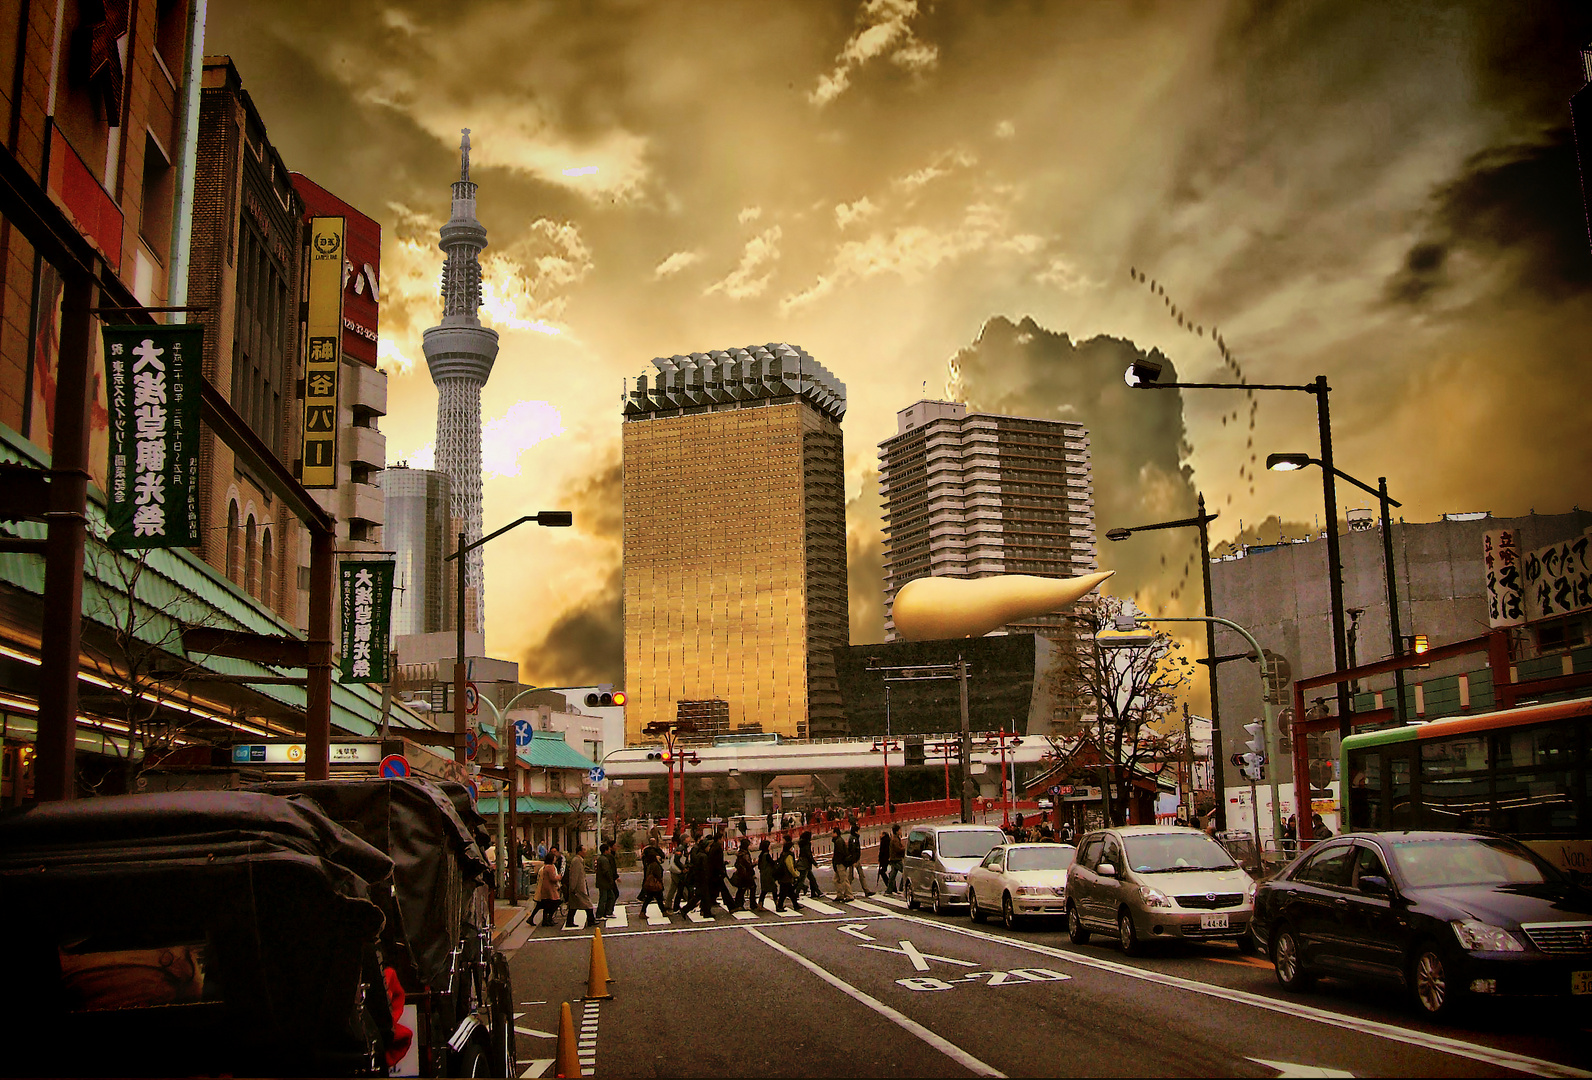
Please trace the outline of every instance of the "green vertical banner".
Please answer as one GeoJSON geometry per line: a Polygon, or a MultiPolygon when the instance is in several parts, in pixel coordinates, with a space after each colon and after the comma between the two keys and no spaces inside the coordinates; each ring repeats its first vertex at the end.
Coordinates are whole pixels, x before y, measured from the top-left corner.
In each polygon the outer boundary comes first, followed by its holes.
{"type": "Polygon", "coordinates": [[[340,562],[340,577],[342,612],[342,650],[340,683],[386,683],[389,678],[389,628],[395,561],[359,561],[340,562]]]}
{"type": "Polygon", "coordinates": [[[198,509],[199,421],[203,327],[198,325],[103,326],[109,419],[108,515],[111,547],[122,549],[199,546],[201,540],[198,509]]]}

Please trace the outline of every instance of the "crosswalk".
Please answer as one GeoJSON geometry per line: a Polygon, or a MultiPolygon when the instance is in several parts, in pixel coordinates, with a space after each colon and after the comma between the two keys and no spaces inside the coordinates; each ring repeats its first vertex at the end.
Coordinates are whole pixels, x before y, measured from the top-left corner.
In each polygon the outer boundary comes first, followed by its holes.
{"type": "MultiPolygon", "coordinates": [[[[649,903],[644,911],[634,902],[617,905],[612,916],[602,921],[602,928],[607,932],[634,930],[690,927],[731,922],[752,923],[761,921],[840,917],[848,915],[887,915],[906,909],[906,902],[896,897],[875,893],[871,898],[842,901],[831,897],[825,900],[802,898],[799,909],[788,905],[784,911],[778,910],[772,897],[765,898],[761,906],[734,911],[716,904],[712,916],[703,916],[699,910],[665,912],[655,903],[649,903]]],[[[578,910],[562,926],[562,932],[590,931],[586,912],[578,910]]]]}

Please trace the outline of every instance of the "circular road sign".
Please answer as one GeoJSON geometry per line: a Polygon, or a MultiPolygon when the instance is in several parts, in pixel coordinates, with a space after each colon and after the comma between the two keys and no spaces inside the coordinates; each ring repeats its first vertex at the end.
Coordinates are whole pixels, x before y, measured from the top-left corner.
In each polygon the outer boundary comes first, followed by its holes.
{"type": "Polygon", "coordinates": [[[589,769],[588,778],[589,783],[593,785],[599,784],[606,778],[605,770],[600,766],[589,769]]]}
{"type": "Polygon", "coordinates": [[[404,756],[399,754],[392,754],[387,756],[380,762],[379,773],[384,778],[403,778],[408,776],[410,772],[409,764],[404,756]]]}
{"type": "Polygon", "coordinates": [[[522,719],[515,721],[514,727],[515,749],[524,749],[529,747],[533,739],[533,728],[530,721],[522,719]]]}
{"type": "Polygon", "coordinates": [[[467,713],[474,716],[478,711],[479,703],[479,695],[476,685],[472,682],[467,682],[465,688],[465,698],[467,713]]]}
{"type": "Polygon", "coordinates": [[[467,783],[467,786],[472,800],[478,799],[479,793],[477,784],[473,779],[467,783]]]}
{"type": "Polygon", "coordinates": [[[473,761],[477,758],[478,746],[478,739],[477,734],[474,729],[466,732],[466,751],[467,759],[473,761]]]}

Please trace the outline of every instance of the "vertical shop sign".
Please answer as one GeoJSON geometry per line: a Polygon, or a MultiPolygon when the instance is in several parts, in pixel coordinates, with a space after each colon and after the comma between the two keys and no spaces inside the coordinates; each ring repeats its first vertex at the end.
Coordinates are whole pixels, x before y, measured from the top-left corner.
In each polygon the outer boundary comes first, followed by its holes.
{"type": "Polygon", "coordinates": [[[1493,628],[1516,626],[1524,624],[1521,559],[1514,530],[1496,530],[1483,533],[1484,570],[1488,608],[1489,626],[1493,628]]]}
{"type": "Polygon", "coordinates": [[[199,457],[199,411],[203,326],[182,324],[154,326],[104,326],[103,335],[107,365],[107,400],[110,424],[107,511],[112,547],[120,549],[197,546],[200,542],[197,488],[199,457]]]}
{"type": "Polygon", "coordinates": [[[395,565],[394,561],[345,561],[340,564],[340,576],[342,611],[342,653],[340,683],[386,683],[389,676],[389,624],[395,565]]]}
{"type": "Polygon", "coordinates": [[[337,484],[337,440],[342,318],[342,282],[345,224],[343,217],[315,217],[310,220],[306,307],[306,336],[301,480],[305,488],[332,488],[337,484]]]}

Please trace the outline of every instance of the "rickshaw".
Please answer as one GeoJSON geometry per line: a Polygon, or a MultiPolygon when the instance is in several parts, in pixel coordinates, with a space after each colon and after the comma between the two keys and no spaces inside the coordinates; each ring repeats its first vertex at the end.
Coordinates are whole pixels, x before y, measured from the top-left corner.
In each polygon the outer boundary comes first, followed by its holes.
{"type": "Polygon", "coordinates": [[[512,988],[506,958],[494,949],[489,866],[481,850],[489,840],[484,821],[463,785],[410,778],[277,782],[255,785],[251,790],[314,804],[335,822],[388,856],[393,862],[392,881],[376,895],[386,917],[381,933],[381,951],[401,987],[403,1003],[396,1022],[414,1032],[413,1049],[393,1066],[392,1075],[517,1077],[512,988]]]}
{"type": "Polygon", "coordinates": [[[382,885],[393,877],[393,860],[307,802],[248,792],[224,791],[117,796],[41,805],[0,815],[0,920],[9,938],[0,960],[0,1007],[7,1021],[6,1071],[15,1075],[384,1075],[396,1032],[384,984],[382,885]]]}

